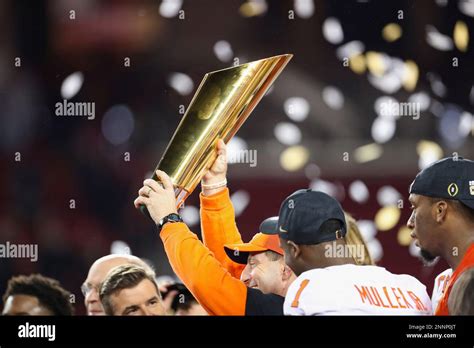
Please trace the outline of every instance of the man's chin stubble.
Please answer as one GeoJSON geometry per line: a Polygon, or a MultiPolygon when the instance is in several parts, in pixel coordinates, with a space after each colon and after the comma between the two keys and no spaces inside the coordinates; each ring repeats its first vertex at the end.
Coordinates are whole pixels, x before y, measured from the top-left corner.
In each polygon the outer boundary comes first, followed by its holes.
{"type": "Polygon", "coordinates": [[[438,262],[439,258],[439,257],[433,255],[427,251],[423,249],[421,249],[420,252],[420,258],[425,266],[432,266],[438,262]]]}

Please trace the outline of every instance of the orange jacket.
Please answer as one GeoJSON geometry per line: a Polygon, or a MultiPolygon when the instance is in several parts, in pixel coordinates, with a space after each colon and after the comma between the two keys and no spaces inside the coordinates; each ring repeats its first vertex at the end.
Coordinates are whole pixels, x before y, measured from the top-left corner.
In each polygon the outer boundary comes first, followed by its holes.
{"type": "Polygon", "coordinates": [[[454,284],[461,274],[470,267],[474,267],[474,243],[468,249],[460,263],[456,269],[453,273],[445,290],[440,301],[439,302],[434,315],[449,315],[448,300],[451,291],[454,284]]]}
{"type": "Polygon", "coordinates": [[[227,189],[213,197],[201,197],[206,206],[202,213],[203,236],[205,235],[207,245],[211,247],[216,253],[211,252],[184,223],[169,223],[165,225],[160,233],[168,259],[174,271],[206,311],[212,315],[283,315],[283,306],[284,298],[274,294],[264,294],[258,290],[247,288],[244,283],[237,278],[243,269],[242,265],[234,264],[226,255],[223,246],[224,242],[241,242],[240,236],[235,225],[233,209],[230,202],[229,193],[227,189]]]}
{"type": "Polygon", "coordinates": [[[230,197],[228,188],[219,192],[211,196],[205,196],[200,192],[201,222],[201,232],[204,245],[211,251],[224,268],[228,270],[233,277],[240,279],[241,274],[245,266],[232,261],[227,255],[224,250],[224,244],[239,244],[243,243],[242,239],[235,222],[235,212],[230,197]]]}

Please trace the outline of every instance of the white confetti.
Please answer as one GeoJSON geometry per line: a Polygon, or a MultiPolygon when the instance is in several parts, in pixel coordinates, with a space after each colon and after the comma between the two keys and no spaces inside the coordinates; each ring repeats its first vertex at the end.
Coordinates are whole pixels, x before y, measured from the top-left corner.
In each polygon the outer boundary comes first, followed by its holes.
{"type": "Polygon", "coordinates": [[[448,36],[444,35],[437,31],[435,27],[431,25],[427,25],[426,28],[426,39],[428,44],[434,48],[439,50],[442,51],[448,51],[453,49],[454,45],[452,39],[448,36]]]}
{"type": "Polygon", "coordinates": [[[84,76],[82,72],[76,72],[72,74],[65,78],[61,86],[61,94],[62,98],[66,99],[70,99],[74,97],[79,91],[81,88],[83,84],[84,78],[84,76]]]}
{"type": "Polygon", "coordinates": [[[170,18],[174,17],[178,14],[181,9],[183,2],[182,0],[163,0],[161,4],[160,5],[159,11],[160,15],[166,18],[170,18]]]}
{"type": "Polygon", "coordinates": [[[343,32],[342,27],[339,20],[338,19],[333,17],[329,17],[324,21],[323,26],[323,35],[327,41],[333,44],[339,44],[344,40],[344,36],[343,32]]]}
{"type": "Polygon", "coordinates": [[[237,217],[241,215],[248,205],[250,201],[250,196],[248,192],[242,190],[238,190],[231,195],[231,200],[234,207],[235,215],[237,217]]]}
{"type": "Polygon", "coordinates": [[[460,12],[461,12],[467,16],[474,17],[474,0],[459,0],[458,5],[460,12]]]}
{"type": "Polygon", "coordinates": [[[372,125],[371,130],[372,137],[374,141],[380,144],[388,142],[394,136],[396,128],[396,124],[394,120],[387,118],[377,117],[374,121],[372,125]]]}
{"type": "Polygon", "coordinates": [[[363,181],[359,180],[355,180],[357,181],[352,182],[349,187],[349,195],[353,201],[354,201],[361,204],[367,202],[367,201],[369,197],[369,191],[366,185],[363,181]]]}
{"type": "Polygon", "coordinates": [[[342,60],[362,53],[365,51],[365,47],[363,43],[360,41],[351,41],[341,46],[336,50],[336,54],[338,58],[338,59],[342,60]]]}
{"type": "Polygon", "coordinates": [[[228,62],[232,60],[233,56],[233,51],[231,46],[230,43],[224,40],[219,40],[221,41],[216,42],[213,48],[216,56],[220,61],[224,62],[228,62]]]}
{"type": "Polygon", "coordinates": [[[342,93],[338,88],[332,86],[328,86],[323,89],[322,94],[322,98],[328,107],[335,110],[340,110],[344,105],[344,97],[342,93]]]}
{"type": "Polygon", "coordinates": [[[298,144],[301,140],[302,136],[300,129],[295,125],[291,123],[287,122],[281,122],[276,125],[274,131],[275,136],[279,142],[285,145],[294,145],[298,144]]]}
{"type": "Polygon", "coordinates": [[[194,88],[194,84],[191,78],[187,75],[183,73],[175,72],[177,73],[172,73],[169,77],[168,82],[172,88],[180,94],[182,95],[186,95],[190,94],[193,90],[194,88]]]}
{"type": "Polygon", "coordinates": [[[310,106],[308,101],[304,98],[300,97],[292,97],[287,99],[284,103],[284,109],[287,116],[292,120],[296,122],[300,122],[306,119],[310,110],[310,106]]]}
{"type": "Polygon", "coordinates": [[[199,211],[198,207],[185,205],[180,211],[180,215],[183,219],[183,220],[188,226],[192,226],[197,224],[199,221],[199,211]]]}
{"type": "Polygon", "coordinates": [[[315,9],[313,0],[294,0],[294,9],[296,13],[299,17],[304,18],[306,19],[311,17],[314,13],[314,9],[315,9]]]}

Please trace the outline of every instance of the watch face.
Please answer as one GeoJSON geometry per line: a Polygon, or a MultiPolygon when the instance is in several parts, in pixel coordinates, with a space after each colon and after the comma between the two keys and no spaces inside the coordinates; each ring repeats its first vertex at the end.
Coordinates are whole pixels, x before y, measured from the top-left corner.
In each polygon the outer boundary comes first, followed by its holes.
{"type": "Polygon", "coordinates": [[[176,214],[173,214],[169,216],[169,220],[177,222],[178,222],[182,219],[176,214]]]}
{"type": "Polygon", "coordinates": [[[168,222],[183,222],[182,218],[178,214],[174,213],[172,213],[160,220],[159,225],[160,229],[168,222]]]}
{"type": "Polygon", "coordinates": [[[170,221],[177,222],[181,222],[183,221],[181,217],[177,214],[173,213],[168,216],[168,220],[170,221]]]}

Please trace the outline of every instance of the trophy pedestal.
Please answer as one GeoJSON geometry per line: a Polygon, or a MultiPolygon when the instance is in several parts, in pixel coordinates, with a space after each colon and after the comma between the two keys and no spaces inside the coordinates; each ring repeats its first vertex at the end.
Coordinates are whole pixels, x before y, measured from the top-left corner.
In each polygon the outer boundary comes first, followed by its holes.
{"type": "Polygon", "coordinates": [[[183,188],[179,187],[175,187],[176,204],[178,209],[182,207],[185,201],[190,194],[191,193],[187,191],[183,188]]]}

